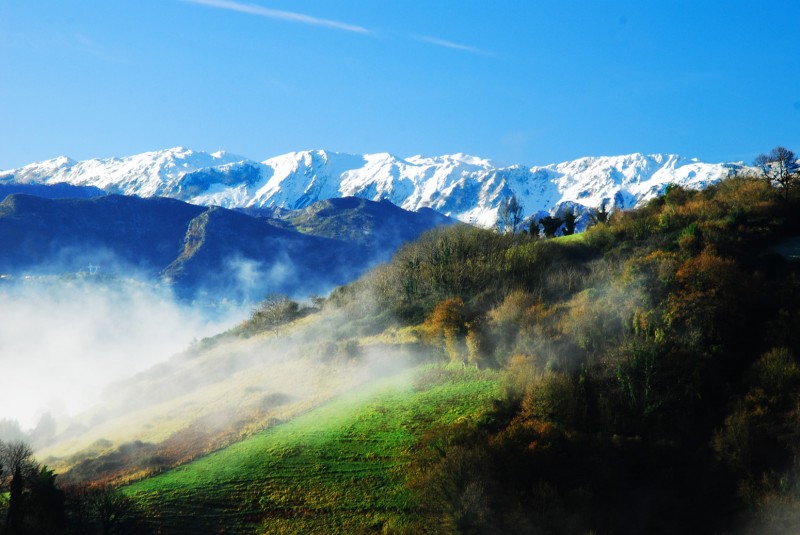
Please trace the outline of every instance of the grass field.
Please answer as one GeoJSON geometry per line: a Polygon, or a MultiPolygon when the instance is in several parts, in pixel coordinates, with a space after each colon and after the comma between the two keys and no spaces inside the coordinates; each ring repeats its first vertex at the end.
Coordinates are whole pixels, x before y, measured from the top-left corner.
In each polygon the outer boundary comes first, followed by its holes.
{"type": "Polygon", "coordinates": [[[194,462],[126,487],[124,491],[140,505],[152,529],[164,533],[356,533],[391,531],[426,532],[430,526],[418,513],[418,504],[406,485],[409,465],[420,437],[432,427],[465,419],[476,420],[486,413],[502,392],[499,376],[494,372],[452,367],[423,367],[374,382],[281,425],[265,431],[194,462]]]}
{"type": "Polygon", "coordinates": [[[562,243],[577,243],[585,240],[585,234],[582,232],[564,236],[559,236],[552,239],[557,240],[555,241],[562,243]]]}

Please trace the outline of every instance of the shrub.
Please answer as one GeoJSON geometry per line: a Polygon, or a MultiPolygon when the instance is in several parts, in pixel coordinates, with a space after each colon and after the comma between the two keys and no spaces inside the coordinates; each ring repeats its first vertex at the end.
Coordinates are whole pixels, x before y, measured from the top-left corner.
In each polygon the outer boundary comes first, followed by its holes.
{"type": "Polygon", "coordinates": [[[544,372],[540,380],[529,386],[523,398],[520,415],[527,419],[548,422],[553,422],[563,426],[568,426],[574,423],[576,417],[577,403],[576,389],[571,375],[563,372],[544,372]]]}

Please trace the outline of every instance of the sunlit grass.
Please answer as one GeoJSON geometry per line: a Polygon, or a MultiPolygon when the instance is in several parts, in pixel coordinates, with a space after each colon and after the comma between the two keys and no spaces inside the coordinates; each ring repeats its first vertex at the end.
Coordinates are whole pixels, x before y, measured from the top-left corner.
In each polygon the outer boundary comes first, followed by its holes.
{"type": "Polygon", "coordinates": [[[582,232],[576,233],[569,235],[552,238],[556,241],[560,243],[575,243],[579,242],[584,241],[586,235],[582,232]]]}
{"type": "Polygon", "coordinates": [[[124,491],[140,503],[150,518],[169,532],[197,532],[224,528],[228,532],[282,532],[305,533],[360,532],[392,527],[424,526],[414,495],[406,488],[407,470],[419,438],[433,426],[461,421],[475,421],[488,411],[501,391],[499,378],[495,372],[455,367],[424,385],[415,385],[414,376],[419,370],[382,379],[289,421],[197,461],[127,487],[124,491]]]}

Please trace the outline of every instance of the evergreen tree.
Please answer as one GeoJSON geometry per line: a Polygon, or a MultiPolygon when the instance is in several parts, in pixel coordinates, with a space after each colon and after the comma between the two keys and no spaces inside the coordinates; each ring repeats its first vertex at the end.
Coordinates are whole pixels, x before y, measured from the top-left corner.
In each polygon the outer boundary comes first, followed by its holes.
{"type": "Polygon", "coordinates": [[[606,203],[607,202],[603,201],[598,209],[595,209],[593,213],[589,214],[593,225],[601,223],[607,223],[609,219],[610,215],[606,208],[606,203]]]}
{"type": "Polygon", "coordinates": [[[530,236],[535,239],[539,237],[540,233],[540,229],[539,224],[534,217],[530,221],[529,226],[529,230],[530,236]]]}
{"type": "Polygon", "coordinates": [[[10,485],[9,496],[9,502],[6,525],[8,533],[13,534],[21,533],[24,515],[24,490],[21,466],[18,465],[14,471],[10,485]]]}
{"type": "Polygon", "coordinates": [[[571,235],[575,233],[576,219],[576,215],[572,210],[568,210],[564,215],[564,224],[563,235],[571,235]]]}
{"type": "Polygon", "coordinates": [[[25,516],[29,519],[25,522],[36,529],[34,531],[44,533],[54,533],[59,531],[66,525],[65,502],[65,493],[55,485],[56,473],[43,465],[38,471],[32,473],[27,482],[29,493],[25,506],[25,516]]]}
{"type": "Polygon", "coordinates": [[[546,216],[539,221],[543,229],[545,237],[551,238],[554,237],[556,233],[561,226],[563,222],[559,217],[550,216],[546,216]]]}

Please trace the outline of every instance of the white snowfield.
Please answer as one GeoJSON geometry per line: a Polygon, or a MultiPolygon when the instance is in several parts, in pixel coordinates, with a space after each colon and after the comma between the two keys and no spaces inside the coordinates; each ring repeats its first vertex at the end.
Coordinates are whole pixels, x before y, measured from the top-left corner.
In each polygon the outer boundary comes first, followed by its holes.
{"type": "Polygon", "coordinates": [[[567,208],[582,212],[605,205],[610,210],[627,209],[647,201],[662,192],[669,183],[699,190],[734,173],[751,170],[741,163],[708,163],[667,154],[590,157],[544,166],[498,166],[489,160],[463,154],[432,157],[415,156],[403,159],[387,153],[355,155],[318,150],[289,153],[258,162],[225,152],[205,153],[179,147],[121,158],[95,159],[76,162],[64,156],[9,171],[0,171],[0,183],[54,184],[59,183],[97,187],[107,192],[127,195],[169,197],[200,205],[215,205],[228,208],[261,207],[302,208],[319,200],[347,196],[389,201],[408,210],[431,208],[462,221],[488,227],[496,224],[498,207],[514,194],[527,217],[555,214],[567,208]]]}

